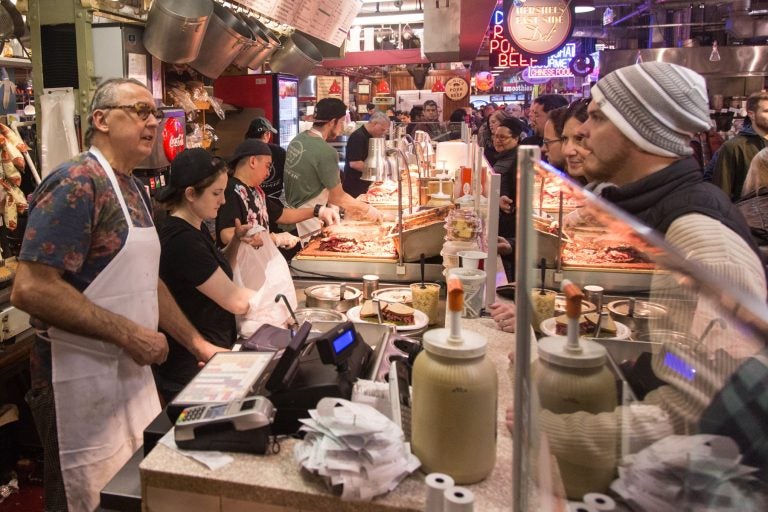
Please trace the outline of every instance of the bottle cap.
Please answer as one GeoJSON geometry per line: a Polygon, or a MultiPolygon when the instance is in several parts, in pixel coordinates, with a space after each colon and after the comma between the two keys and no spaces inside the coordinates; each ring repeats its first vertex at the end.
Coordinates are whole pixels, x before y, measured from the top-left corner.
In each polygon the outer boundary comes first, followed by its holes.
{"type": "Polygon", "coordinates": [[[423,336],[423,348],[427,351],[433,354],[449,358],[462,359],[468,359],[480,357],[484,355],[486,351],[487,340],[486,337],[476,332],[462,329],[461,333],[462,341],[457,343],[449,341],[450,333],[450,329],[444,328],[440,328],[426,331],[423,336]]]}

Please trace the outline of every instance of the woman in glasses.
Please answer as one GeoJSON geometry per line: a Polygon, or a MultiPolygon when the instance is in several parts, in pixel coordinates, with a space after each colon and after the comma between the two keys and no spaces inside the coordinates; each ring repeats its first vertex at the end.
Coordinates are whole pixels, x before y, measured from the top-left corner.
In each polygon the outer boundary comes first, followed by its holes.
{"type": "Polygon", "coordinates": [[[496,153],[496,159],[493,170],[501,176],[500,189],[500,206],[498,235],[506,241],[504,245],[506,249],[502,254],[502,259],[509,279],[514,280],[513,260],[514,256],[515,220],[515,213],[514,200],[516,193],[517,148],[525,129],[524,124],[517,119],[510,116],[503,119],[496,128],[492,136],[493,146],[496,153]]]}
{"type": "MultiPolygon", "coordinates": [[[[203,221],[216,218],[218,210],[224,203],[224,194],[228,179],[226,163],[201,148],[183,150],[172,162],[169,183],[156,197],[170,212],[159,231],[161,246],[160,275],[184,313],[203,335],[207,339],[221,350],[230,350],[237,336],[235,315],[245,314],[249,308],[249,301],[255,292],[237,285],[232,281],[235,258],[240,242],[260,245],[261,239],[245,237],[250,226],[236,222],[235,235],[223,253],[219,251],[203,221]]],[[[154,367],[157,388],[167,402],[177,395],[198,371],[198,361],[191,352],[168,334],[169,353],[166,362],[154,367]]]]}

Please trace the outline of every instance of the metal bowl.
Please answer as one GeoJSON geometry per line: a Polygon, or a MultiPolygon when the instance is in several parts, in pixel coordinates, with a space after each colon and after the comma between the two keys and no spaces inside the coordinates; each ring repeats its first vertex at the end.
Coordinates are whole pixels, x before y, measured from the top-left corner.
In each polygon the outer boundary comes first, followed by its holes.
{"type": "Polygon", "coordinates": [[[634,332],[644,332],[650,330],[652,321],[657,321],[663,318],[667,315],[667,309],[663,306],[656,303],[640,300],[636,300],[633,315],[629,316],[629,306],[630,300],[626,299],[611,302],[607,304],[607,308],[611,317],[615,320],[625,324],[634,332]]]}
{"type": "Polygon", "coordinates": [[[345,286],[343,299],[341,295],[340,284],[323,284],[309,287],[304,290],[306,298],[306,306],[309,308],[318,308],[332,310],[340,312],[345,312],[359,304],[362,294],[360,290],[353,287],[345,286]]]}
{"type": "Polygon", "coordinates": [[[313,323],[318,322],[344,322],[348,319],[345,314],[341,312],[327,309],[315,308],[298,308],[294,312],[299,325],[306,321],[313,323]]]}

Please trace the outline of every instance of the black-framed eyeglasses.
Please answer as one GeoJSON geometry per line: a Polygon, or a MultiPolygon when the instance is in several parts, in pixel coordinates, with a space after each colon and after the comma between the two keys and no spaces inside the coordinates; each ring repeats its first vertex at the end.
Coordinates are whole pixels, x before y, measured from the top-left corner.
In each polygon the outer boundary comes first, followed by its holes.
{"type": "Polygon", "coordinates": [[[158,121],[164,118],[164,111],[157,109],[152,105],[145,102],[138,102],[131,105],[107,105],[99,108],[102,109],[122,109],[135,112],[141,121],[147,120],[150,114],[154,116],[158,121]]]}
{"type": "Polygon", "coordinates": [[[562,143],[564,141],[561,139],[544,139],[542,143],[548,147],[550,146],[550,144],[558,143],[562,143]]]}

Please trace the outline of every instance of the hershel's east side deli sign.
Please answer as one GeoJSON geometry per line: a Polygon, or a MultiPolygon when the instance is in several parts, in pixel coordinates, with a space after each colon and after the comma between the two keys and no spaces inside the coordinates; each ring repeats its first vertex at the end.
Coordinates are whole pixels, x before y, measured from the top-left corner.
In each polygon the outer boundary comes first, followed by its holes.
{"type": "Polygon", "coordinates": [[[558,51],[570,38],[573,29],[574,13],[569,2],[562,0],[527,0],[517,6],[514,0],[504,0],[503,6],[505,31],[513,45],[520,53],[530,56],[544,56],[558,51]]]}

